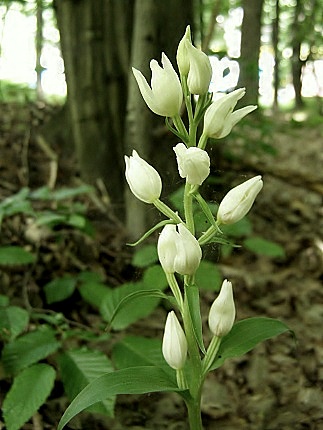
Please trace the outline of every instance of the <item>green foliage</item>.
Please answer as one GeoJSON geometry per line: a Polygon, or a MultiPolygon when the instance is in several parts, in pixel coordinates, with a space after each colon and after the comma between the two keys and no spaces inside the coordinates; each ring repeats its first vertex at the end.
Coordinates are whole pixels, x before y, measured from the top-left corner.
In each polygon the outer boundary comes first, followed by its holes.
{"type": "Polygon", "coordinates": [[[17,246],[2,246],[0,249],[0,265],[5,266],[17,266],[30,264],[35,262],[36,258],[33,254],[21,247],[17,246]]]}
{"type": "Polygon", "coordinates": [[[58,426],[58,430],[60,430],[74,417],[80,412],[92,405],[96,403],[104,400],[107,396],[111,396],[119,394],[141,394],[153,392],[172,391],[180,391],[175,382],[168,377],[162,370],[154,366],[141,366],[143,367],[127,368],[103,375],[92,382],[76,397],[67,409],[62,417],[58,426]]]}
{"type": "Polygon", "coordinates": [[[226,359],[241,356],[252,350],[259,343],[286,332],[291,332],[288,326],[278,320],[269,318],[259,317],[251,318],[240,321],[235,324],[232,329],[223,339],[216,357],[211,368],[213,370],[221,366],[226,359]]]}
{"type": "Polygon", "coordinates": [[[21,370],[47,357],[57,351],[61,345],[56,339],[56,333],[52,328],[45,326],[37,329],[32,332],[22,335],[8,343],[3,347],[1,359],[5,372],[9,375],[17,374],[21,370]]]}
{"type": "MultiPolygon", "coordinates": [[[[70,400],[74,399],[80,391],[97,378],[105,374],[113,371],[112,365],[108,358],[101,352],[84,348],[82,349],[76,349],[67,351],[59,357],[58,363],[59,363],[60,372],[66,393],[70,400]]],[[[115,397],[116,396],[113,395],[107,396],[99,403],[91,407],[91,411],[113,416],[115,397]]]]}
{"type": "Polygon", "coordinates": [[[252,236],[254,237],[247,238],[243,243],[245,248],[257,254],[266,256],[274,258],[285,258],[285,251],[283,247],[276,243],[265,239],[261,237],[252,236]]]}
{"type": "Polygon", "coordinates": [[[132,263],[134,266],[143,268],[155,263],[158,262],[158,256],[156,246],[155,244],[149,244],[151,245],[146,245],[137,250],[134,254],[132,261],[132,263]]]}
{"type": "Polygon", "coordinates": [[[196,284],[201,288],[206,290],[219,291],[222,283],[222,275],[219,270],[216,264],[206,260],[202,260],[195,276],[196,284]]]}
{"type": "Polygon", "coordinates": [[[75,277],[67,276],[63,276],[65,277],[55,279],[51,281],[44,286],[44,290],[46,298],[47,303],[49,304],[61,301],[66,299],[72,295],[75,289],[77,280],[75,277]]]}
{"type": "Polygon", "coordinates": [[[9,341],[13,340],[26,329],[29,321],[29,316],[28,312],[24,309],[20,307],[14,306],[8,306],[0,309],[0,338],[9,341]]]}
{"type": "Polygon", "coordinates": [[[24,423],[28,421],[45,401],[49,395],[53,388],[56,374],[54,369],[50,366],[46,364],[36,364],[24,370],[14,378],[14,381],[4,400],[2,408],[4,420],[7,430],[17,430],[21,429],[24,423]]]}

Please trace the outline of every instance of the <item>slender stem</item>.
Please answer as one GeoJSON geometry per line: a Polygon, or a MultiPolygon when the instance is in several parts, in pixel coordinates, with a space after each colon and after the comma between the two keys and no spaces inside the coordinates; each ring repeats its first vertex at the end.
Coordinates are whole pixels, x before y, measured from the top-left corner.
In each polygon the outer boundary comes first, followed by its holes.
{"type": "Polygon", "coordinates": [[[164,203],[159,199],[156,199],[153,203],[156,208],[165,215],[176,222],[178,224],[183,223],[183,222],[177,213],[176,213],[164,203]]]}
{"type": "Polygon", "coordinates": [[[204,134],[202,134],[199,140],[198,146],[199,148],[204,150],[206,146],[208,138],[208,136],[204,134]]]}
{"type": "Polygon", "coordinates": [[[195,232],[194,220],[193,211],[193,207],[192,203],[193,197],[191,193],[190,194],[191,189],[191,185],[190,184],[186,182],[184,194],[184,210],[186,223],[187,227],[194,236],[195,232]]]}
{"type": "Polygon", "coordinates": [[[183,314],[184,307],[183,298],[174,273],[167,273],[165,272],[168,283],[175,298],[179,307],[181,313],[183,314]]]}
{"type": "Polygon", "coordinates": [[[206,375],[210,368],[212,364],[219,349],[221,342],[222,338],[220,337],[214,336],[211,341],[207,350],[207,352],[203,360],[202,365],[202,371],[203,375],[206,375]]]}
{"type": "Polygon", "coordinates": [[[204,232],[200,238],[199,237],[198,241],[201,246],[206,244],[212,239],[214,235],[218,233],[223,234],[223,233],[220,229],[218,224],[217,221],[215,225],[211,225],[206,232],[204,232]]]}
{"type": "Polygon", "coordinates": [[[185,377],[185,375],[182,369],[178,369],[177,371],[176,369],[176,378],[178,386],[180,389],[185,390],[188,388],[187,385],[187,381],[185,377]]]}
{"type": "Polygon", "coordinates": [[[184,124],[180,115],[177,115],[172,118],[172,119],[175,126],[177,130],[182,137],[183,140],[186,144],[189,140],[189,136],[184,124]]]}

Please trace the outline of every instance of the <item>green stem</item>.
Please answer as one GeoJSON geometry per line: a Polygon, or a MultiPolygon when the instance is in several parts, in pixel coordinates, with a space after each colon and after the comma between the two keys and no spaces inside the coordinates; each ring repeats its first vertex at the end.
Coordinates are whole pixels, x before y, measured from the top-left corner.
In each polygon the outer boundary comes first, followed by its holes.
{"type": "Polygon", "coordinates": [[[184,210],[186,223],[187,227],[194,236],[195,232],[194,220],[193,211],[193,207],[192,203],[193,197],[190,191],[191,191],[191,184],[190,184],[186,182],[184,194],[184,210]]]}
{"type": "Polygon", "coordinates": [[[204,376],[206,375],[210,368],[212,364],[219,349],[221,342],[222,338],[220,337],[214,336],[211,341],[206,354],[203,360],[202,365],[202,372],[204,376]]]}
{"type": "Polygon", "coordinates": [[[187,389],[187,382],[185,376],[185,375],[182,369],[178,369],[177,371],[176,369],[176,378],[178,386],[180,389],[185,390],[187,389]]]}
{"type": "Polygon", "coordinates": [[[168,283],[174,296],[176,300],[181,313],[183,314],[184,307],[183,298],[174,273],[165,273],[168,283]]]}
{"type": "Polygon", "coordinates": [[[184,124],[180,115],[175,115],[177,116],[172,117],[173,122],[177,130],[182,137],[183,140],[186,144],[189,140],[189,136],[184,124]]]}
{"type": "Polygon", "coordinates": [[[202,134],[199,140],[198,147],[199,148],[204,150],[206,146],[208,138],[208,136],[204,134],[202,134]]]}
{"type": "Polygon", "coordinates": [[[192,401],[187,401],[186,404],[188,412],[188,416],[189,420],[190,430],[203,430],[201,414],[201,394],[198,399],[190,400],[192,401]]]}
{"type": "Polygon", "coordinates": [[[216,223],[215,225],[211,225],[206,232],[204,232],[200,238],[199,237],[198,241],[200,245],[201,246],[206,244],[209,243],[215,234],[219,233],[223,234],[220,229],[217,222],[216,223]]]}
{"type": "Polygon", "coordinates": [[[154,205],[158,210],[178,224],[183,223],[183,222],[177,213],[176,213],[164,203],[161,200],[157,199],[153,202],[154,205]]]}

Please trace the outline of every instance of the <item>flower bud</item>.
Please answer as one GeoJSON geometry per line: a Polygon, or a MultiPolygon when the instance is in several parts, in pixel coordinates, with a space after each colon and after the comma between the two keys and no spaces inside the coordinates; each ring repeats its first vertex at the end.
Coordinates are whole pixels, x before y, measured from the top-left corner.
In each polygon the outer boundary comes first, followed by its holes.
{"type": "Polygon", "coordinates": [[[247,106],[234,112],[233,110],[237,103],[245,94],[245,88],[240,88],[228,94],[223,95],[209,106],[205,113],[204,120],[204,127],[203,132],[206,136],[219,139],[228,135],[231,131],[234,125],[240,121],[246,115],[257,108],[257,106],[247,106]]]}
{"type": "Polygon", "coordinates": [[[125,172],[126,179],[133,194],[140,200],[147,203],[152,203],[161,196],[162,185],[161,178],[156,170],[149,164],[139,156],[137,152],[134,149],[130,157],[125,156],[126,171],[125,172]]]}
{"type": "Polygon", "coordinates": [[[218,337],[222,337],[229,333],[233,325],[235,318],[236,311],[235,310],[235,306],[233,298],[232,285],[230,281],[224,280],[219,294],[213,303],[210,309],[208,320],[210,329],[213,334],[218,337]]]}
{"type": "Polygon", "coordinates": [[[139,70],[132,68],[136,80],[143,98],[150,109],[159,116],[172,117],[178,114],[182,104],[183,96],[181,84],[179,78],[174,69],[170,61],[164,53],[162,53],[162,68],[156,60],[151,60],[150,67],[152,71],[151,88],[142,73],[139,70]]]}
{"type": "Polygon", "coordinates": [[[200,50],[196,48],[186,39],[185,45],[189,59],[189,69],[187,81],[188,88],[191,94],[202,95],[207,94],[211,80],[212,74],[212,69],[210,61],[207,55],[200,50]]]}
{"type": "Polygon", "coordinates": [[[169,366],[174,369],[179,370],[184,367],[187,355],[187,341],[183,330],[173,310],[168,315],[166,321],[163,339],[162,348],[162,352],[165,359],[169,366]]]}
{"type": "Polygon", "coordinates": [[[254,202],[255,198],[263,187],[263,182],[260,175],[258,175],[246,181],[230,190],[225,196],[221,202],[218,209],[217,216],[217,222],[220,224],[232,224],[237,222],[243,218],[249,211],[254,202]]]}
{"type": "Polygon", "coordinates": [[[201,185],[208,176],[210,172],[210,159],[208,153],[200,148],[194,147],[187,148],[183,143],[179,143],[173,148],[177,158],[178,167],[179,173],[182,178],[186,178],[187,183],[194,185],[201,185]]]}
{"type": "Polygon", "coordinates": [[[187,26],[186,29],[185,33],[178,46],[176,59],[177,59],[178,68],[180,72],[181,75],[187,75],[189,71],[190,65],[187,49],[185,41],[188,41],[191,45],[191,35],[190,26],[187,26]]]}
{"type": "Polygon", "coordinates": [[[163,229],[158,240],[157,248],[159,259],[164,271],[167,273],[179,273],[183,275],[193,275],[196,271],[200,263],[202,252],[199,244],[197,240],[183,224],[179,224],[176,226],[173,224],[167,224],[163,229]]]}

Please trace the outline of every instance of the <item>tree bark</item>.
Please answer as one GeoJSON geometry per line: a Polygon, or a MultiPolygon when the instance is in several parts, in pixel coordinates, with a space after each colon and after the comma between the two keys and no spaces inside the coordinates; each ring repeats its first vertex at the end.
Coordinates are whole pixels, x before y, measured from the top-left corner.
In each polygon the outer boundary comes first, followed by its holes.
{"type": "Polygon", "coordinates": [[[294,17],[292,27],[292,36],[293,34],[292,43],[292,49],[293,51],[291,64],[292,66],[292,80],[294,89],[295,97],[295,108],[302,108],[304,103],[303,102],[301,91],[302,91],[302,82],[301,82],[303,62],[301,61],[300,54],[302,39],[303,39],[301,30],[302,26],[301,19],[302,9],[303,9],[301,0],[297,0],[296,5],[294,8],[294,17]]]}
{"type": "Polygon", "coordinates": [[[241,32],[241,53],[239,62],[240,66],[239,87],[246,87],[246,94],[243,100],[243,104],[257,104],[258,100],[259,86],[259,58],[261,34],[261,20],[263,0],[243,0],[242,3],[244,13],[241,32]]]}
{"type": "Polygon", "coordinates": [[[95,183],[99,178],[104,182],[112,202],[117,206],[123,203],[123,126],[127,93],[127,82],[132,16],[132,0],[56,0],[56,7],[58,26],[60,31],[62,51],[64,59],[68,92],[68,104],[71,120],[71,124],[77,157],[82,177],[89,183],[95,183]]]}

